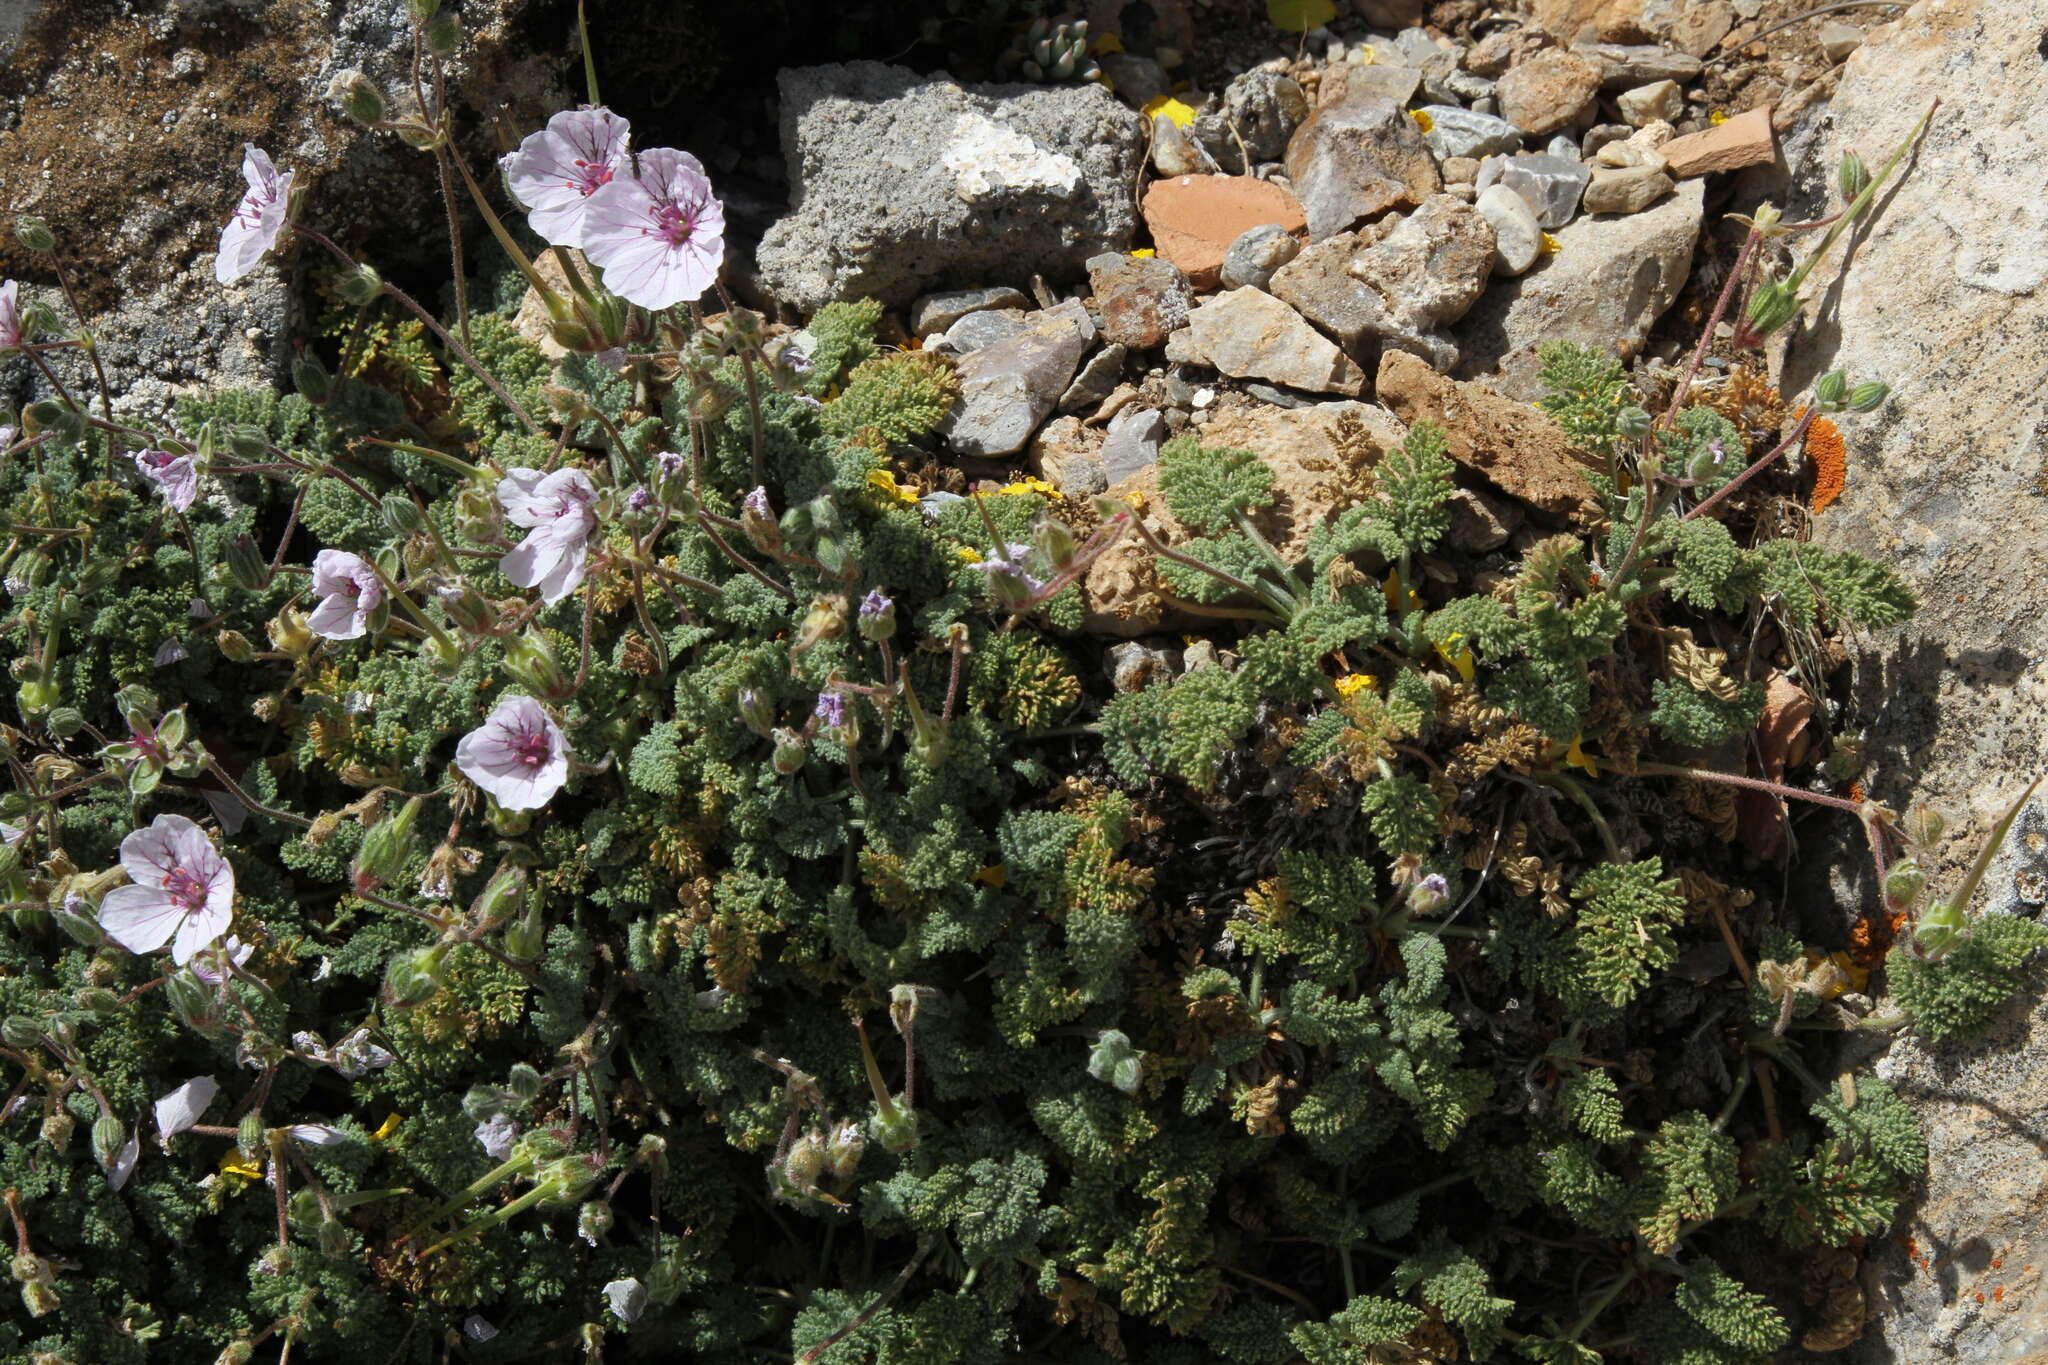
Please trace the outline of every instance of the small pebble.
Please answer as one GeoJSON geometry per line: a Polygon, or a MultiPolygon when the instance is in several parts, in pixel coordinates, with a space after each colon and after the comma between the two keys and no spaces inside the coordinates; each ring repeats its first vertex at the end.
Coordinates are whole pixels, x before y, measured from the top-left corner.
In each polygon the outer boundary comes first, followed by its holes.
{"type": "Polygon", "coordinates": [[[1221,269],[1221,282],[1225,288],[1253,287],[1266,290],[1275,271],[1293,260],[1302,248],[1299,240],[1285,228],[1276,223],[1254,226],[1236,238],[1226,252],[1221,269]]]}

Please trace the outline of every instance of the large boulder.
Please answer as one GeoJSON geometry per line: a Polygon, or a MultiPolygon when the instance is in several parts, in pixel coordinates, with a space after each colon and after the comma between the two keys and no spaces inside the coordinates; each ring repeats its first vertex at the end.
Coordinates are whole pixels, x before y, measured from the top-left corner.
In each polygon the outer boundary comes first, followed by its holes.
{"type": "Polygon", "coordinates": [[[1127,249],[1137,223],[1130,192],[1143,150],[1143,120],[1099,86],[962,85],[944,75],[922,76],[903,67],[865,61],[781,72],[782,138],[794,207],[767,231],[757,256],[761,279],[780,300],[806,313],[837,298],[873,297],[898,306],[936,288],[1029,283],[1032,274],[1076,278],[1091,255],[1127,249]]]}
{"type": "MultiPolygon", "coordinates": [[[[1815,523],[1818,540],[1883,558],[1922,595],[1922,614],[1859,650],[1859,706],[1848,722],[1871,735],[1874,764],[1863,778],[1872,795],[1895,807],[1924,799],[1971,827],[1951,845],[1959,857],[2041,769],[2048,746],[2048,593],[2040,567],[2048,532],[2043,460],[2048,458],[2048,209],[2041,196],[2040,148],[2048,143],[2048,65],[2041,60],[2042,13],[2036,0],[1925,0],[1848,57],[1825,130],[1796,175],[1810,196],[1787,213],[1802,218],[1830,198],[1839,156],[1852,149],[1877,167],[1939,96],[1942,105],[1841,274],[1838,257],[1815,270],[1803,332],[1792,339],[1781,391],[1794,394],[1826,368],[1891,384],[1892,398],[1873,415],[1840,419],[1848,447],[1848,489],[1815,523]]],[[[2048,1263],[2048,1011],[2017,1002],[1987,1041],[1935,1047],[1906,1043],[1884,1064],[1927,1127],[1932,1157],[1924,1198],[1902,1226],[1924,1263],[1901,1240],[1874,1245],[1872,1322],[1852,1358],[1863,1363],[2048,1360],[2048,1305],[2033,1280],[2048,1263]]],[[[2014,853],[1988,879],[1978,908],[2040,915],[2048,822],[2032,809],[2014,832],[2014,853]]]]}

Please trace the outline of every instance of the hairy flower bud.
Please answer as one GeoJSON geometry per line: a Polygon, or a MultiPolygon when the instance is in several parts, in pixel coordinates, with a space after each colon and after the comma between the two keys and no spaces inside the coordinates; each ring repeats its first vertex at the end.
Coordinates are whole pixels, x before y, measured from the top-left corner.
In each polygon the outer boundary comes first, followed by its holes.
{"type": "Polygon", "coordinates": [[[814,1190],[825,1166],[826,1156],[826,1144],[824,1138],[816,1132],[808,1132],[792,1145],[783,1162],[782,1173],[785,1180],[798,1191],[808,1192],[814,1190]]]}
{"type": "Polygon", "coordinates": [[[546,635],[537,629],[531,627],[508,643],[505,652],[505,670],[537,696],[547,698],[563,698],[571,694],[570,681],[563,671],[552,644],[546,635]]]}
{"type": "Polygon", "coordinates": [[[870,591],[859,605],[856,624],[858,632],[862,638],[872,642],[881,642],[893,638],[897,629],[896,607],[894,601],[877,588],[870,591]]]}
{"type": "Polygon", "coordinates": [[[1409,908],[1417,915],[1427,916],[1436,914],[1449,903],[1449,894],[1447,881],[1441,874],[1430,873],[1416,880],[1410,887],[1408,895],[1409,908]]]}
{"type": "Polygon", "coordinates": [[[438,943],[426,948],[402,952],[394,956],[388,965],[384,980],[384,998],[393,1006],[407,1008],[424,1004],[435,996],[440,988],[447,950],[446,945],[438,943]]]}
{"type": "Polygon", "coordinates": [[[21,215],[16,218],[14,225],[15,237],[23,248],[32,252],[45,252],[54,249],[56,243],[54,235],[43,218],[31,215],[21,215]]]}
{"type": "Polygon", "coordinates": [[[360,70],[350,67],[337,73],[330,82],[326,92],[329,99],[339,107],[348,118],[367,127],[382,123],[387,111],[387,101],[380,87],[360,70]]]}
{"type": "Polygon", "coordinates": [[[807,741],[798,733],[785,727],[778,727],[773,732],[774,746],[771,761],[774,771],[783,776],[791,776],[803,768],[807,758],[807,741]]]}
{"type": "Polygon", "coordinates": [[[352,875],[355,890],[361,895],[397,881],[417,850],[416,823],[425,798],[415,797],[410,799],[396,816],[379,822],[366,833],[354,863],[352,875]]]}
{"type": "Polygon", "coordinates": [[[44,1118],[40,1128],[40,1136],[56,1152],[61,1155],[66,1151],[76,1127],[76,1121],[66,1109],[58,1108],[44,1118]]]}
{"type": "Polygon", "coordinates": [[[333,377],[317,354],[311,350],[301,349],[295,356],[291,364],[291,375],[297,391],[310,403],[316,406],[322,406],[329,402],[333,393],[333,377]]]}
{"type": "Polygon", "coordinates": [[[612,1207],[602,1200],[585,1203],[579,1208],[577,1230],[578,1236],[592,1247],[596,1247],[613,1225],[614,1217],[612,1207]]]}
{"type": "Polygon", "coordinates": [[[91,1149],[94,1159],[103,1167],[112,1167],[127,1136],[120,1121],[111,1114],[103,1112],[93,1123],[90,1134],[91,1149]]]}
{"type": "Polygon", "coordinates": [[[270,447],[267,433],[263,427],[250,423],[227,423],[220,428],[220,435],[230,454],[239,459],[252,461],[257,460],[268,454],[270,447]]]}
{"type": "Polygon", "coordinates": [[[245,665],[254,662],[256,654],[253,644],[240,632],[224,628],[217,633],[216,645],[223,657],[233,663],[245,665]]]}
{"type": "Polygon", "coordinates": [[[76,707],[59,705],[51,709],[45,718],[45,723],[51,734],[60,739],[68,739],[82,731],[86,719],[76,707]]]}
{"type": "Polygon", "coordinates": [[[245,1161],[256,1162],[266,1149],[266,1130],[260,1113],[253,1111],[242,1117],[237,1127],[236,1142],[238,1152],[245,1161]]]}
{"type": "Polygon", "coordinates": [[[1846,405],[1848,412],[1866,413],[1874,410],[1884,402],[1889,393],[1888,385],[1878,381],[1867,381],[1852,388],[1847,396],[1846,405]]]}
{"type": "Polygon", "coordinates": [[[0,1041],[16,1049],[31,1050],[40,1047],[45,1037],[45,1029],[40,1021],[25,1015],[9,1015],[0,1020],[0,1041]]]}
{"type": "Polygon", "coordinates": [[[1745,313],[1745,324],[1750,335],[1758,341],[1785,325],[1797,311],[1798,305],[1795,293],[1782,282],[1768,281],[1759,287],[1751,297],[1745,313]]]}
{"type": "Polygon", "coordinates": [[[1887,871],[1883,886],[1885,898],[1889,908],[1896,910],[1909,909],[1916,905],[1927,884],[1927,876],[1915,859],[1907,858],[1894,863],[1887,871]]]}
{"type": "Polygon", "coordinates": [[[412,536],[423,532],[427,526],[427,518],[416,502],[406,494],[394,492],[385,496],[379,506],[384,520],[393,533],[400,536],[412,536]]]}
{"type": "Polygon", "coordinates": [[[825,1164],[833,1180],[842,1182],[851,1178],[857,1169],[865,1150],[866,1138],[857,1125],[843,1121],[835,1127],[825,1148],[825,1164]]]}
{"type": "Polygon", "coordinates": [[[266,633],[274,648],[296,661],[304,659],[314,646],[316,638],[309,627],[305,613],[291,607],[285,607],[266,624],[266,633]]]}
{"type": "Polygon", "coordinates": [[[766,735],[770,732],[775,718],[773,707],[757,689],[750,687],[740,688],[736,698],[736,711],[743,724],[756,733],[766,735]]]}
{"type": "Polygon", "coordinates": [[[782,529],[773,515],[765,488],[757,487],[743,499],[740,519],[742,531],[749,543],[764,554],[776,555],[780,553],[783,542],[782,529]]]}
{"type": "Polygon", "coordinates": [[[366,307],[380,296],[384,288],[382,277],[374,268],[367,265],[359,265],[354,269],[342,275],[337,283],[337,291],[343,300],[353,306],[366,307]]]}
{"type": "Polygon", "coordinates": [[[428,50],[439,56],[445,57],[453,55],[460,45],[462,32],[459,20],[453,13],[444,12],[435,16],[424,25],[423,35],[428,50]]]}
{"type": "Polygon", "coordinates": [[[1813,390],[1815,398],[1821,404],[1834,404],[1841,400],[1847,388],[1847,379],[1844,371],[1837,369],[1826,372],[1815,381],[1813,390]]]}
{"type": "Polygon", "coordinates": [[[246,591],[257,592],[266,588],[271,580],[270,566],[249,534],[245,532],[236,535],[227,545],[224,556],[231,575],[236,584],[246,591]]]}
{"type": "Polygon", "coordinates": [[[189,972],[172,974],[165,982],[164,994],[182,1023],[197,1032],[210,1035],[220,1027],[221,1020],[213,991],[189,972]]]}

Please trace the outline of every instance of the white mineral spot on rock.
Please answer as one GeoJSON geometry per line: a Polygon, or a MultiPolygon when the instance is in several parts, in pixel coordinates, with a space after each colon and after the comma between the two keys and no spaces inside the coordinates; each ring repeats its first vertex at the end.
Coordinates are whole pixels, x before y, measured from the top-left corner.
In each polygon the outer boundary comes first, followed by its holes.
{"type": "Polygon", "coordinates": [[[940,164],[955,175],[955,193],[964,201],[975,204],[990,196],[1019,190],[1063,195],[1072,193],[1081,181],[1081,169],[1070,157],[1047,150],[1016,131],[977,113],[961,113],[955,125],[954,140],[943,153],[940,164]]]}

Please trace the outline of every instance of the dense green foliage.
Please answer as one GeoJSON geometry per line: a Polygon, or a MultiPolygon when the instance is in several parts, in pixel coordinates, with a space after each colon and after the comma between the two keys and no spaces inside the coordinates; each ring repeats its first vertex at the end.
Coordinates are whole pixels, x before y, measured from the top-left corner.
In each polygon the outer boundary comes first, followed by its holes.
{"type": "MultiPolygon", "coordinates": [[[[944,360],[879,347],[874,306],[836,305],[814,319],[804,368],[750,316],[639,318],[616,367],[580,353],[554,368],[509,324],[511,300],[470,320],[476,361],[551,429],[531,432],[476,375],[404,329],[378,329],[312,397],[223,393],[182,403],[175,435],[31,416],[0,469],[12,699],[0,941],[0,1180],[16,1223],[23,1312],[0,1321],[1,1361],[247,1360],[286,1341],[295,1361],[789,1358],[874,1363],[1519,1360],[1724,1365],[1768,1360],[1803,1311],[1771,1268],[1885,1228],[1927,1156],[1906,1106],[1877,1080],[1832,1072],[1832,1030],[1867,1022],[1872,1002],[1729,871],[1730,789],[1763,706],[1763,631],[1812,655],[1821,628],[1901,620],[1911,595],[1879,565],[1684,515],[1718,486],[1734,425],[1702,409],[1642,438],[1621,433],[1622,371],[1584,350],[1548,349],[1552,412],[1629,479],[1595,477],[1596,517],[1542,527],[1517,557],[1453,549],[1455,467],[1440,430],[1419,423],[1290,559],[1270,535],[1275,476],[1258,453],[1174,440],[1160,455],[1160,496],[1191,536],[1157,563],[1165,590],[1202,611],[1208,649],[1178,675],[1112,696],[1073,581],[1146,510],[1067,502],[1033,480],[963,498],[914,494],[910,478],[958,383],[944,360]],[[108,930],[125,837],[166,813],[198,821],[233,873],[235,963],[130,952],[108,930]],[[508,475],[568,469],[593,488],[586,571],[552,606],[514,585],[508,475]],[[523,809],[456,756],[515,694],[567,739],[566,781],[523,809]],[[356,553],[387,595],[358,639],[315,632],[314,550],[356,553]],[[174,516],[128,456],[142,443],[197,462],[201,496],[174,516]],[[207,1076],[220,1090],[183,1126],[159,1102],[207,1076]]],[[[1981,1029],[2017,987],[2039,926],[1954,913],[1955,924],[1893,950],[1896,1004],[1938,1037],[1981,1029]]],[[[1898,850],[1890,813],[1864,805],[1883,859],[1898,850]]],[[[1842,801],[1816,772],[1780,794],[1842,801]]]]}

